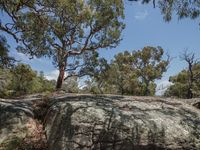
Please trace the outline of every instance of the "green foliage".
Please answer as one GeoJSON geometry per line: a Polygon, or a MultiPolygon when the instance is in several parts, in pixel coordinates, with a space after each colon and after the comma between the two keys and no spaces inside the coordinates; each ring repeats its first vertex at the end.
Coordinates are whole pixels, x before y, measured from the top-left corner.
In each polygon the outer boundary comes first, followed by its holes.
{"type": "Polygon", "coordinates": [[[40,75],[37,75],[37,72],[33,71],[29,65],[21,64],[19,64],[9,69],[0,69],[0,93],[1,93],[0,96],[2,97],[19,96],[27,94],[38,93],[45,92],[49,91],[50,92],[54,91],[54,84],[50,81],[46,80],[42,72],[40,75]]]}
{"type": "Polygon", "coordinates": [[[52,79],[52,81],[47,81],[49,80],[45,79],[44,74],[42,71],[37,75],[36,79],[35,77],[32,83],[32,92],[34,93],[47,92],[51,92],[55,90],[55,83],[52,79]]]}
{"type": "MultiPolygon", "coordinates": [[[[132,67],[136,70],[136,74],[140,77],[140,81],[144,84],[145,90],[145,95],[152,95],[150,87],[156,87],[153,84],[156,79],[161,79],[163,73],[167,71],[167,67],[169,63],[169,55],[168,57],[165,61],[163,58],[164,50],[160,47],[153,47],[147,46],[149,47],[145,47],[140,51],[133,51],[131,59],[132,67]]],[[[154,89],[153,91],[155,91],[154,89]]]]}
{"type": "MultiPolygon", "coordinates": [[[[158,0],[160,1],[152,0],[134,0],[135,1],[141,1],[142,3],[146,3],[153,2],[154,6],[155,7],[159,7],[163,16],[163,17],[165,21],[169,21],[171,20],[173,15],[176,14],[179,20],[180,19],[187,18],[194,19],[198,18],[200,14],[200,1],[198,0],[158,0]]],[[[129,0],[129,1],[133,1],[133,0],[129,0]]]]}
{"type": "Polygon", "coordinates": [[[2,8],[11,18],[10,26],[6,28],[6,23],[2,23],[0,29],[14,36],[20,44],[17,51],[33,56],[40,57],[47,56],[53,58],[55,66],[59,68],[60,74],[58,79],[57,88],[61,87],[63,79],[63,73],[68,67],[69,62],[71,59],[88,51],[93,51],[102,48],[116,47],[120,41],[120,35],[125,26],[122,21],[124,17],[124,12],[123,14],[124,6],[122,0],[110,0],[106,1],[94,0],[78,0],[74,1],[70,0],[62,0],[48,1],[50,0],[32,1],[28,2],[24,1],[14,2],[15,1],[8,2],[4,0],[1,0],[2,8]],[[20,6],[17,8],[13,5],[20,6]]]}
{"type": "Polygon", "coordinates": [[[10,88],[12,88],[16,95],[20,95],[28,93],[31,93],[33,82],[37,75],[36,72],[33,71],[30,66],[24,64],[20,64],[16,66],[12,69],[12,77],[13,75],[12,80],[10,86],[9,84],[10,88]]]}
{"type": "Polygon", "coordinates": [[[95,93],[105,93],[133,95],[154,95],[155,93],[156,84],[153,82],[157,79],[161,79],[162,75],[167,69],[169,62],[169,57],[167,60],[163,59],[164,50],[160,47],[154,48],[156,47],[144,47],[142,50],[134,51],[131,53],[127,51],[117,54],[109,65],[106,60],[102,59],[97,59],[95,56],[94,59],[89,59],[90,63],[89,67],[85,70],[89,70],[93,73],[89,73],[91,80],[87,81],[86,86],[83,90],[95,93]]]}
{"type": "MultiPolygon", "coordinates": [[[[189,86],[188,82],[189,74],[188,70],[182,70],[179,74],[174,76],[170,77],[169,81],[173,83],[167,90],[164,95],[168,97],[172,96],[174,97],[183,98],[187,98],[187,97],[189,86]]],[[[192,89],[193,97],[200,97],[200,63],[198,63],[194,65],[192,69],[194,77],[195,77],[192,84],[192,89]]]]}
{"type": "Polygon", "coordinates": [[[86,82],[86,83],[89,87],[90,91],[95,94],[99,94],[104,92],[107,85],[106,80],[108,76],[108,70],[110,66],[107,62],[107,60],[103,58],[98,58],[98,53],[96,52],[92,52],[84,59],[85,63],[84,62],[84,67],[80,70],[82,73],[91,77],[91,81],[86,82]]]}
{"type": "Polygon", "coordinates": [[[123,95],[124,94],[138,95],[140,93],[138,93],[140,89],[139,86],[138,86],[139,82],[138,83],[137,76],[135,70],[132,69],[131,62],[130,57],[131,59],[131,55],[129,52],[125,51],[126,52],[117,54],[112,62],[109,70],[108,71],[108,76],[109,80],[107,81],[108,83],[108,85],[114,85],[112,86],[111,86],[110,90],[115,91],[118,93],[123,95]],[[134,88],[132,87],[138,87],[133,90],[134,88]],[[116,90],[112,89],[115,88],[116,90]]]}
{"type": "Polygon", "coordinates": [[[12,91],[8,89],[9,84],[11,84],[12,75],[9,69],[6,69],[0,68],[0,97],[5,97],[9,95],[10,95],[10,94],[12,91]]]}
{"type": "Polygon", "coordinates": [[[4,37],[0,35],[0,68],[8,68],[14,65],[15,60],[12,56],[11,58],[8,54],[9,52],[9,45],[8,45],[6,40],[5,37],[4,37]]]}

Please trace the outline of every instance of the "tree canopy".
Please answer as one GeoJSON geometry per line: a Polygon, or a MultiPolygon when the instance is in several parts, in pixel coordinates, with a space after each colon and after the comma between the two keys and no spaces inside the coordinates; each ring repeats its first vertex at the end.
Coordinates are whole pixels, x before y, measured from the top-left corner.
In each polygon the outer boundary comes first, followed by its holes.
{"type": "Polygon", "coordinates": [[[122,53],[118,53],[111,62],[109,65],[106,60],[102,59],[91,59],[91,64],[95,64],[90,66],[90,70],[96,73],[91,75],[90,74],[91,80],[86,83],[91,87],[86,88],[90,89],[98,93],[106,93],[134,95],[154,95],[156,86],[154,81],[157,79],[161,79],[163,73],[167,71],[167,67],[170,62],[170,57],[164,58],[164,50],[160,47],[152,47],[148,46],[140,50],[130,52],[126,51],[122,53]]]}
{"type": "Polygon", "coordinates": [[[132,64],[133,68],[137,71],[137,73],[140,77],[141,81],[144,83],[145,91],[145,95],[149,95],[150,93],[150,91],[149,87],[151,83],[152,82],[153,82],[157,79],[161,79],[163,73],[167,71],[167,67],[170,61],[169,55],[166,60],[164,59],[163,58],[164,50],[160,47],[154,47],[146,46],[148,47],[144,47],[141,51],[134,51],[132,54],[132,64]]]}
{"type": "Polygon", "coordinates": [[[45,0],[36,0],[28,2],[24,1],[16,2],[19,7],[14,6],[14,1],[8,2],[3,0],[1,3],[3,9],[12,19],[11,23],[1,24],[1,29],[9,33],[13,33],[15,37],[20,44],[17,51],[37,57],[48,56],[53,58],[55,66],[59,69],[60,72],[57,83],[57,88],[60,89],[64,78],[64,72],[68,66],[69,57],[75,57],[87,51],[93,51],[102,48],[115,47],[120,41],[120,34],[124,27],[122,20],[124,17],[123,10],[124,8],[122,0],[111,0],[107,1],[95,0],[80,0],[76,1],[68,0],[57,0],[53,1],[45,0]]]}
{"type": "Polygon", "coordinates": [[[194,19],[198,18],[200,14],[200,1],[198,0],[127,0],[130,1],[139,1],[143,3],[143,4],[152,2],[154,7],[156,7],[160,8],[162,14],[165,21],[169,21],[173,18],[172,17],[174,13],[178,18],[179,19],[187,18],[194,19]]]}
{"type": "Polygon", "coordinates": [[[187,51],[186,51],[181,55],[181,59],[186,62],[188,66],[187,69],[182,70],[181,72],[174,76],[169,77],[169,81],[173,83],[167,90],[164,95],[167,96],[172,96],[182,98],[186,98],[191,99],[189,98],[199,97],[200,95],[200,62],[199,60],[195,58],[195,54],[194,53],[190,53],[187,51]]]}

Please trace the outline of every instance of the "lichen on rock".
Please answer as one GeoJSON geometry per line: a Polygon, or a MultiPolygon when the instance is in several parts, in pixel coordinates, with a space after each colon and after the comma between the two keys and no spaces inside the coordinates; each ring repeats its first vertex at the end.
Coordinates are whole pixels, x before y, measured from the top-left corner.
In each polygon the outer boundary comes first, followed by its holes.
{"type": "Polygon", "coordinates": [[[0,149],[3,150],[16,149],[27,150],[79,150],[77,149],[84,150],[90,149],[95,150],[133,150],[160,150],[164,149],[171,150],[200,150],[200,111],[196,108],[183,100],[172,99],[168,98],[150,97],[137,97],[127,96],[105,95],[69,95],[55,96],[44,100],[43,98],[28,98],[17,100],[6,100],[0,99],[0,149]]]}
{"type": "Polygon", "coordinates": [[[140,97],[104,96],[78,95],[80,96],[68,96],[55,99],[46,116],[46,123],[47,139],[51,149],[65,150],[66,149],[114,149],[118,150],[139,149],[199,149],[200,147],[200,111],[189,105],[177,100],[171,100],[169,99],[140,97]]]}

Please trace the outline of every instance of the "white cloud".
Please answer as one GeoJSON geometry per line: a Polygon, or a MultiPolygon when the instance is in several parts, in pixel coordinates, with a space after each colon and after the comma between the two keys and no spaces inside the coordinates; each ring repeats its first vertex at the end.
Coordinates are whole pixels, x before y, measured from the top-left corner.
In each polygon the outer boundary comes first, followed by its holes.
{"type": "Polygon", "coordinates": [[[138,20],[143,20],[149,15],[147,10],[143,10],[145,11],[136,12],[134,16],[135,19],[138,20]]]}
{"type": "Polygon", "coordinates": [[[46,79],[51,80],[57,80],[59,73],[59,71],[58,70],[54,70],[46,74],[45,72],[45,75],[46,79]]]}
{"type": "Polygon", "coordinates": [[[157,84],[156,93],[156,95],[160,96],[164,95],[165,91],[172,85],[174,84],[166,80],[164,81],[162,81],[157,84]]]}
{"type": "Polygon", "coordinates": [[[21,63],[25,62],[26,63],[33,63],[38,62],[43,64],[48,63],[47,60],[41,59],[43,58],[38,58],[34,57],[32,60],[31,57],[25,54],[18,52],[14,52],[16,53],[11,53],[16,59],[17,60],[21,62],[21,63]]]}
{"type": "Polygon", "coordinates": [[[16,53],[17,57],[16,59],[20,61],[22,61],[26,62],[31,60],[32,59],[28,59],[30,58],[26,55],[22,53],[16,53]]]}

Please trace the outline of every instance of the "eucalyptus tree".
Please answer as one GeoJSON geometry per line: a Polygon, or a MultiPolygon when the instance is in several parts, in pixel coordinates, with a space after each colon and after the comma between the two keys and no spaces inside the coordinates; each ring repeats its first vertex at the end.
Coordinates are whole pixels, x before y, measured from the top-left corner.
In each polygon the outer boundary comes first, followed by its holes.
{"type": "Polygon", "coordinates": [[[1,23],[0,29],[5,31],[13,36],[19,44],[18,51],[29,55],[33,57],[41,57],[46,56],[52,58],[54,64],[59,70],[56,89],[60,89],[63,83],[65,71],[71,67],[69,66],[77,67],[73,65],[68,65],[70,60],[82,55],[88,51],[94,51],[103,48],[111,48],[117,46],[120,41],[120,36],[121,32],[124,28],[123,20],[124,16],[123,12],[124,8],[122,0],[111,0],[107,1],[97,0],[47,0],[34,0],[28,1],[24,0],[16,1],[9,1],[1,0],[0,5],[2,9],[11,19],[11,22],[1,23]]]}
{"type": "Polygon", "coordinates": [[[156,47],[146,46],[148,47],[144,47],[142,50],[134,51],[132,53],[132,61],[131,59],[133,69],[135,69],[136,70],[139,77],[139,81],[140,79],[142,83],[144,83],[145,90],[144,91],[144,95],[150,95],[150,88],[156,79],[161,79],[163,74],[163,73],[167,71],[167,66],[169,65],[170,61],[169,55],[168,57],[167,55],[167,59],[163,59],[164,51],[161,47],[156,47]]]}
{"type": "Polygon", "coordinates": [[[195,53],[190,53],[187,51],[185,51],[180,57],[182,60],[186,62],[188,66],[187,73],[187,97],[188,99],[193,98],[193,87],[195,80],[199,79],[197,80],[199,80],[200,70],[199,72],[195,74],[193,69],[199,62],[199,60],[195,58],[195,53]]]}
{"type": "Polygon", "coordinates": [[[167,97],[172,97],[170,96],[181,98],[191,98],[200,97],[200,62],[193,64],[192,71],[193,76],[192,81],[193,79],[192,84],[190,80],[191,76],[190,71],[188,69],[184,69],[176,75],[169,78],[169,81],[173,83],[165,92],[164,95],[167,97]]]}

